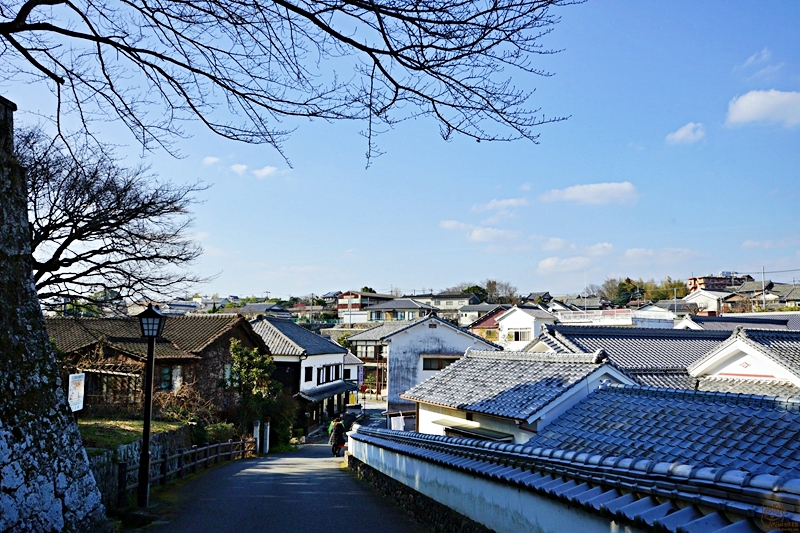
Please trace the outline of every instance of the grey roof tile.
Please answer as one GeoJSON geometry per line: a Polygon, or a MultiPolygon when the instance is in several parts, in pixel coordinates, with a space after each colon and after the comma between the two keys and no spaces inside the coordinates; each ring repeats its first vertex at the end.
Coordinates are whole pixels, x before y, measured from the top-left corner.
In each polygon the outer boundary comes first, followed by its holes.
{"type": "Polygon", "coordinates": [[[599,368],[602,363],[602,354],[562,354],[471,350],[465,356],[422,383],[405,392],[402,396],[407,399],[473,412],[517,420],[526,420],[577,383],[599,368]]]}
{"type": "Polygon", "coordinates": [[[698,466],[717,467],[730,466],[747,471],[800,477],[800,456],[785,458],[777,453],[786,447],[787,438],[800,439],[800,410],[797,404],[764,396],[612,385],[605,385],[550,424],[528,442],[528,446],[644,458],[660,462],[681,462],[698,466]]]}
{"type": "Polygon", "coordinates": [[[649,328],[630,328],[606,326],[585,326],[543,325],[542,338],[562,352],[593,352],[599,349],[604,350],[611,361],[623,368],[684,368],[703,356],[730,336],[727,331],[684,330],[649,328]]]}
{"type": "Polygon", "coordinates": [[[253,329],[261,336],[273,355],[310,355],[333,354],[347,354],[347,349],[288,320],[270,317],[264,317],[251,322],[253,329]]]}

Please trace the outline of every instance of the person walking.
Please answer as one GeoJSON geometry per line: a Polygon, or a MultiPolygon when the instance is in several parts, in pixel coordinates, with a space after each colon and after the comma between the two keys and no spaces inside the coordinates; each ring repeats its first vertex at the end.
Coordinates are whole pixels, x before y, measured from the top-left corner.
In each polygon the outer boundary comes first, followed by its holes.
{"type": "Polygon", "coordinates": [[[333,421],[330,434],[329,443],[332,447],[332,453],[334,457],[339,457],[340,451],[344,448],[345,442],[345,429],[344,425],[339,417],[336,417],[333,421]]]}

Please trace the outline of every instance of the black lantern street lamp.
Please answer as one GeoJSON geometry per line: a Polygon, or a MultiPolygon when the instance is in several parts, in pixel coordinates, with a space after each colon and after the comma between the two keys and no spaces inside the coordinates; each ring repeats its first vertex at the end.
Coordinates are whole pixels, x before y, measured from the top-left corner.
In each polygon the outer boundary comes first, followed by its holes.
{"type": "Polygon", "coordinates": [[[142,334],[148,342],[144,381],[144,399],[143,434],[138,474],[137,501],[139,507],[147,507],[149,502],[150,451],[150,439],[153,389],[155,340],[162,333],[166,317],[156,308],[149,304],[146,310],[136,316],[140,322],[142,334]]]}

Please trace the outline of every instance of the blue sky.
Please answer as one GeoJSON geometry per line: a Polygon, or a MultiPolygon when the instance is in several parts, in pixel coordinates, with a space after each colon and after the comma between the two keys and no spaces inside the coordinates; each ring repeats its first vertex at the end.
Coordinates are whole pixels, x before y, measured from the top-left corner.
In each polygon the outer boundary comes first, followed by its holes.
{"type": "MultiPolygon", "coordinates": [[[[539,127],[540,142],[478,143],[461,138],[442,142],[435,121],[422,119],[404,123],[378,138],[384,154],[365,170],[363,124],[303,122],[284,147],[292,168],[269,147],[241,145],[215,137],[196,124],[186,126],[193,138],[179,144],[183,159],[156,154],[148,158],[155,173],[178,182],[199,179],[214,186],[202,194],[193,230],[206,250],[196,269],[205,275],[220,273],[214,282],[197,289],[204,293],[287,296],[371,286],[380,291],[438,290],[462,282],[494,278],[509,281],[522,292],[548,290],[555,294],[581,292],[585,281],[599,284],[608,276],[679,278],[728,270],[744,272],[798,270],[767,275],[776,281],[800,280],[800,210],[797,197],[800,163],[800,1],[724,2],[590,0],[585,4],[558,9],[562,19],[544,43],[563,52],[533,59],[539,67],[555,72],[554,78],[516,78],[518,85],[536,90],[530,102],[548,116],[570,115],[569,121],[539,127]]],[[[20,105],[19,121],[31,119],[24,113],[42,102],[12,86],[3,92],[20,105]]]]}

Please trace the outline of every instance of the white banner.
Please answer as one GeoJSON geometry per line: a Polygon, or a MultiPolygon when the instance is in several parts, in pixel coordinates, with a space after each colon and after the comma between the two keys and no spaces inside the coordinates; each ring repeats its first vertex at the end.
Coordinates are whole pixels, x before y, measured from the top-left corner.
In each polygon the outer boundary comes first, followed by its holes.
{"type": "Polygon", "coordinates": [[[83,409],[84,401],[84,395],[85,373],[78,374],[71,374],[69,377],[68,396],[68,400],[70,407],[73,412],[78,411],[83,409]]]}

